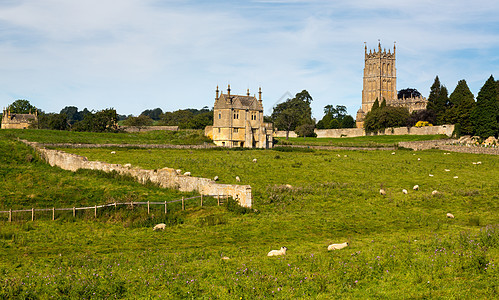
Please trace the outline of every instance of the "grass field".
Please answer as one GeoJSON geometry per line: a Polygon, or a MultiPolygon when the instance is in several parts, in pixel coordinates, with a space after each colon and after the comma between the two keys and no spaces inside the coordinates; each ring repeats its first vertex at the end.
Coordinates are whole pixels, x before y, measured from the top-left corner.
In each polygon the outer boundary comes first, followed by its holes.
{"type": "MultiPolygon", "coordinates": [[[[236,183],[235,176],[252,186],[255,212],[239,211],[223,206],[189,206],[186,211],[172,211],[166,218],[159,210],[151,217],[124,209],[104,212],[95,220],[90,216],[47,221],[0,223],[0,297],[7,298],[187,298],[198,299],[319,298],[410,298],[489,299],[497,297],[499,277],[497,264],[499,257],[499,159],[495,156],[454,153],[447,155],[435,150],[414,152],[406,150],[388,151],[324,151],[305,149],[280,148],[273,150],[203,150],[115,149],[116,155],[110,155],[111,149],[64,149],[92,159],[156,169],[166,166],[192,172],[193,176],[210,177],[217,175],[222,183],[236,183]],[[344,250],[327,252],[327,244],[348,241],[351,245],[344,250]],[[269,258],[265,253],[283,246],[289,249],[286,256],[269,258]],[[160,219],[169,225],[164,232],[152,232],[152,225],[160,219]],[[380,186],[387,190],[387,197],[379,195],[380,186]],[[454,213],[455,219],[446,219],[446,212],[454,213]],[[416,183],[420,186],[419,192],[411,189],[416,183]],[[403,187],[410,192],[406,195],[402,193],[403,187]],[[431,197],[432,190],[440,193],[431,197]],[[227,255],[231,260],[220,260],[227,255]]],[[[179,197],[180,193],[151,186],[141,186],[127,179],[91,171],[72,173],[47,166],[27,147],[6,136],[0,139],[1,185],[1,206],[31,207],[36,203],[47,207],[108,202],[129,197],[146,201],[179,197]]]]}
{"type": "Polygon", "coordinates": [[[325,146],[348,147],[390,147],[397,146],[399,142],[434,140],[449,138],[445,135],[393,135],[380,135],[378,136],[366,136],[347,138],[309,138],[311,137],[303,138],[290,138],[287,140],[284,138],[276,138],[277,142],[276,145],[304,145],[325,146]]]}

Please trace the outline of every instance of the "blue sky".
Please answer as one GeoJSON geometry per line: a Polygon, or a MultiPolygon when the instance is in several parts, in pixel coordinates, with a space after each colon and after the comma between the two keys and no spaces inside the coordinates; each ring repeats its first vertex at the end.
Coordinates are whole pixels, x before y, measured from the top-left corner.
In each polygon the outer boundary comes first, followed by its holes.
{"type": "Polygon", "coordinates": [[[109,1],[105,0],[0,0],[0,104],[5,107],[17,99],[26,99],[46,112],[58,112],[66,106],[99,110],[112,107],[120,114],[137,115],[144,110],[159,107],[165,111],[213,106],[216,85],[225,90],[229,82],[234,94],[256,93],[262,87],[265,114],[270,114],[275,104],[305,89],[312,95],[313,116],[320,120],[325,105],[345,105],[354,117],[361,104],[362,80],[364,61],[364,41],[371,50],[377,48],[379,38],[383,48],[392,49],[395,41],[397,49],[397,89],[416,88],[426,97],[436,74],[451,93],[460,79],[465,79],[475,96],[490,75],[499,76],[499,1],[428,0],[412,1],[366,0],[337,1],[259,0],[250,1],[138,0],[109,1]]]}

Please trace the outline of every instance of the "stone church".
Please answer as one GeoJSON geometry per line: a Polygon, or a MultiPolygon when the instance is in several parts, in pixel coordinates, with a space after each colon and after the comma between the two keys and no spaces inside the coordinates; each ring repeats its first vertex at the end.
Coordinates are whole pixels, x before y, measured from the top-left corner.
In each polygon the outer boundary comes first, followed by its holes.
{"type": "Polygon", "coordinates": [[[377,98],[380,104],[385,99],[388,106],[405,107],[412,113],[413,111],[425,109],[427,104],[427,99],[423,97],[398,98],[396,84],[396,69],[395,65],[396,59],[396,46],[393,47],[393,54],[389,49],[387,53],[386,48],[382,51],[380,42],[377,50],[367,52],[367,44],[365,47],[365,62],[363,82],[362,101],[362,107],[357,111],[356,120],[356,124],[357,128],[362,128],[364,123],[365,116],[371,109],[377,98]]]}
{"type": "Polygon", "coordinates": [[[38,112],[26,114],[11,113],[10,109],[4,109],[3,112],[1,125],[1,129],[26,129],[32,124],[36,124],[38,121],[38,112]]]}
{"type": "Polygon", "coordinates": [[[228,85],[227,93],[220,93],[217,85],[214,109],[214,122],[212,127],[206,129],[206,134],[211,137],[213,141],[216,145],[226,147],[269,148],[273,148],[273,140],[272,135],[274,126],[270,123],[264,123],[263,118],[263,114],[262,93],[260,88],[258,93],[260,97],[251,96],[248,88],[246,95],[237,95],[231,94],[230,84],[228,85]]]}

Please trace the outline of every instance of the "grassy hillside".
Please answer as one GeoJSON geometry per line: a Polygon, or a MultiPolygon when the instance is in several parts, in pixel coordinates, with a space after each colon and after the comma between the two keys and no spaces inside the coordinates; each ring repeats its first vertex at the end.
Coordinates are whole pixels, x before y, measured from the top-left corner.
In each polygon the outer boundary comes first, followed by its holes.
{"type": "MultiPolygon", "coordinates": [[[[211,177],[218,175],[222,183],[235,183],[235,175],[252,186],[256,212],[246,213],[215,206],[190,206],[185,213],[172,214],[165,232],[152,232],[153,221],[134,222],[126,211],[102,213],[95,222],[92,218],[67,219],[18,223],[0,223],[0,273],[4,279],[0,284],[0,295],[6,298],[50,297],[97,298],[188,298],[203,299],[314,298],[324,299],[344,297],[371,298],[494,298],[498,291],[499,225],[499,159],[495,156],[454,153],[445,156],[441,151],[375,151],[321,151],[283,148],[278,150],[156,150],[116,149],[116,155],[110,155],[110,149],[65,149],[92,159],[156,169],[166,166],[190,171],[194,176],[211,177]],[[265,253],[283,246],[289,247],[287,256],[268,258],[265,253]],[[351,245],[344,250],[327,252],[327,244],[348,241],[351,245]],[[381,186],[389,193],[383,197],[378,192],[381,186]],[[447,212],[454,213],[455,220],[444,217],[447,212]],[[420,186],[419,192],[411,189],[416,183],[420,186]],[[432,190],[439,190],[439,195],[431,196],[432,190]],[[404,188],[410,191],[406,196],[400,191],[404,188]],[[227,255],[231,260],[220,260],[227,255]]],[[[101,194],[120,185],[145,197],[161,192],[157,188],[136,186],[131,182],[85,172],[74,174],[46,166],[28,149],[20,144],[3,139],[0,144],[3,155],[1,169],[13,169],[8,176],[2,174],[2,184],[12,190],[13,174],[31,174],[32,190],[19,193],[18,199],[35,192],[37,186],[43,186],[39,194],[50,193],[48,187],[60,182],[61,193],[51,195],[55,202],[77,185],[84,194],[101,194]],[[28,154],[36,157],[30,162],[26,158],[28,154]]],[[[38,197],[19,205],[31,207],[38,197]]],[[[22,191],[29,180],[16,188],[22,191]]]]}

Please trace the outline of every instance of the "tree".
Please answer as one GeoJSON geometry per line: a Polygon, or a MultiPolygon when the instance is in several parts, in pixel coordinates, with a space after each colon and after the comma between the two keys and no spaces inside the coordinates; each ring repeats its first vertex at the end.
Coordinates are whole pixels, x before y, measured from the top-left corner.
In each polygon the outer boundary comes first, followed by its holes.
{"type": "Polygon", "coordinates": [[[297,126],[304,124],[308,124],[313,123],[311,115],[311,109],[310,105],[313,99],[305,89],[301,92],[296,94],[295,97],[284,102],[279,104],[275,107],[271,116],[275,126],[279,129],[286,131],[286,139],[290,138],[289,137],[289,131],[295,130],[297,126]]]}
{"type": "Polygon", "coordinates": [[[385,106],[376,110],[368,112],[366,115],[364,123],[364,129],[368,132],[376,132],[392,127],[397,127],[406,126],[409,118],[409,113],[408,109],[403,107],[399,107],[385,106]]]}
{"type": "Polygon", "coordinates": [[[427,107],[428,110],[432,110],[435,114],[436,118],[436,125],[440,125],[444,123],[445,113],[447,108],[449,104],[448,93],[447,88],[440,83],[438,76],[436,76],[435,80],[430,90],[430,94],[428,98],[428,102],[427,107]]]}
{"type": "Polygon", "coordinates": [[[95,114],[91,112],[86,113],[83,120],[79,121],[74,124],[72,129],[75,131],[80,131],[103,132],[114,132],[118,130],[117,123],[117,114],[115,109],[109,108],[111,109],[106,109],[96,112],[95,114]]]}
{"type": "Polygon", "coordinates": [[[35,106],[31,105],[29,101],[24,99],[21,99],[14,101],[11,105],[7,106],[11,113],[19,114],[23,114],[34,113],[37,109],[35,106]]]}
{"type": "Polygon", "coordinates": [[[78,110],[78,108],[74,106],[65,106],[60,112],[60,114],[65,114],[70,125],[73,125],[75,122],[80,121],[84,118],[83,117],[82,115],[78,110]]]}
{"type": "Polygon", "coordinates": [[[145,115],[142,114],[137,117],[134,117],[132,116],[126,119],[123,123],[126,126],[133,126],[138,128],[139,130],[152,125],[154,121],[153,120],[153,119],[146,115],[145,115]]]}
{"type": "Polygon", "coordinates": [[[436,118],[434,112],[431,110],[424,109],[424,110],[413,111],[408,120],[408,126],[415,126],[415,124],[419,121],[423,121],[427,122],[431,124],[435,124],[436,118]]]}
{"type": "Polygon", "coordinates": [[[372,108],[371,106],[371,111],[379,109],[379,101],[377,97],[375,101],[375,103],[374,101],[372,108]]]}
{"type": "Polygon", "coordinates": [[[474,96],[467,85],[466,80],[460,80],[452,93],[449,98],[449,106],[445,114],[445,118],[444,119],[445,123],[455,124],[459,124],[460,128],[460,132],[463,134],[473,134],[473,126],[471,120],[471,113],[475,105],[474,96]]]}
{"type": "Polygon", "coordinates": [[[380,105],[379,108],[382,109],[386,107],[387,105],[386,104],[386,100],[384,97],[383,100],[380,105]]]}
{"type": "Polygon", "coordinates": [[[351,116],[347,115],[347,111],[346,106],[338,105],[335,107],[332,105],[326,105],[324,108],[324,115],[322,119],[317,123],[317,129],[325,129],[346,128],[350,128],[355,126],[355,122],[351,116]],[[351,124],[353,120],[353,125],[351,124]]]}
{"type": "Polygon", "coordinates": [[[490,136],[497,135],[499,131],[497,114],[498,108],[498,89],[492,74],[479,91],[476,104],[471,114],[472,122],[475,134],[483,138],[486,138],[490,136]]]}
{"type": "Polygon", "coordinates": [[[144,115],[149,117],[153,120],[160,120],[160,118],[163,113],[163,112],[160,108],[156,108],[151,110],[146,110],[141,113],[141,115],[144,115]]]}
{"type": "Polygon", "coordinates": [[[46,113],[42,113],[38,115],[38,121],[37,128],[42,129],[61,130],[65,130],[69,129],[69,125],[66,114],[60,114],[52,113],[44,114],[46,113]]]}

